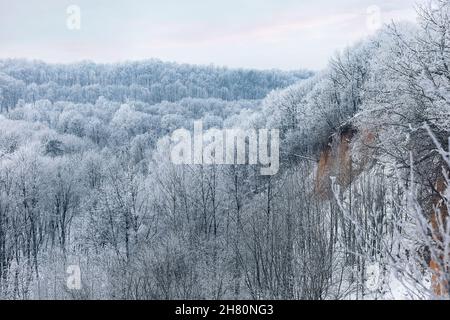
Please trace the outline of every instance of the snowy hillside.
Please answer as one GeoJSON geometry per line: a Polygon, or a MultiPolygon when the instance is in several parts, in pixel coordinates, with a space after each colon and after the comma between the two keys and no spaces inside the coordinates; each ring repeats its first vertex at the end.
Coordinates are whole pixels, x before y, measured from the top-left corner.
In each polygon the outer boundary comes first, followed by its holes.
{"type": "Polygon", "coordinates": [[[448,299],[450,290],[450,228],[448,223],[450,158],[450,3],[445,0],[438,0],[418,9],[418,23],[388,24],[368,38],[331,57],[328,66],[319,72],[237,69],[169,63],[153,60],[112,64],[56,64],[16,59],[0,59],[0,299],[448,299]]]}

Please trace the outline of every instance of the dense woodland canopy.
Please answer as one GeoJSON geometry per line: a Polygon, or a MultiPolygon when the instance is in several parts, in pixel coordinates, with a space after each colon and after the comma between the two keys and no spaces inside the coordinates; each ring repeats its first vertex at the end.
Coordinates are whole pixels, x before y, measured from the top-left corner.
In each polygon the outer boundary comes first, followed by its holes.
{"type": "Polygon", "coordinates": [[[0,60],[0,83],[3,89],[4,98],[1,104],[2,108],[16,105],[18,99],[22,99],[26,102],[35,102],[42,99],[47,99],[53,102],[60,101],[68,101],[80,103],[95,103],[100,96],[112,101],[123,102],[130,100],[140,101],[151,104],[167,101],[174,102],[186,97],[197,98],[216,98],[226,100],[257,99],[264,98],[271,90],[288,86],[301,79],[309,77],[312,73],[308,71],[283,72],[275,70],[270,71],[238,70],[210,66],[206,67],[168,63],[155,60],[117,64],[96,64],[89,62],[85,62],[69,65],[52,65],[37,61],[11,60],[0,60]]]}
{"type": "Polygon", "coordinates": [[[450,295],[450,230],[448,223],[450,153],[446,150],[450,133],[450,3],[437,0],[418,10],[418,24],[391,24],[366,40],[351,47],[332,58],[327,68],[319,73],[239,70],[183,65],[153,61],[106,65],[91,64],[55,65],[34,61],[0,60],[0,297],[10,299],[50,298],[67,299],[190,299],[194,298],[269,299],[441,298],[450,295]],[[254,166],[193,165],[177,166],[168,161],[167,148],[171,131],[189,127],[200,118],[207,128],[280,128],[281,166],[277,176],[261,176],[254,166]],[[79,265],[82,276],[81,291],[66,288],[67,266],[79,265]]]}

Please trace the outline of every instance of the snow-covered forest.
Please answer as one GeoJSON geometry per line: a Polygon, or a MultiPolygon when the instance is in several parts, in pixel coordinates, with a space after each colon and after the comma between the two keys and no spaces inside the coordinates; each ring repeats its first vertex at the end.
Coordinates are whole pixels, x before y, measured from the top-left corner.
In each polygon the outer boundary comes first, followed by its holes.
{"type": "Polygon", "coordinates": [[[450,296],[450,227],[448,220],[450,189],[450,1],[434,0],[430,5],[419,7],[417,23],[391,23],[365,40],[331,57],[327,68],[316,73],[300,69],[294,72],[245,70],[167,63],[156,60],[111,64],[84,63],[61,65],[14,59],[0,61],[0,299],[444,299],[450,296]],[[165,147],[174,129],[191,128],[195,120],[202,120],[206,128],[280,129],[280,171],[274,176],[262,176],[253,165],[175,165],[167,159],[165,147]],[[68,288],[67,279],[74,267],[80,270],[81,287],[68,288]]]}

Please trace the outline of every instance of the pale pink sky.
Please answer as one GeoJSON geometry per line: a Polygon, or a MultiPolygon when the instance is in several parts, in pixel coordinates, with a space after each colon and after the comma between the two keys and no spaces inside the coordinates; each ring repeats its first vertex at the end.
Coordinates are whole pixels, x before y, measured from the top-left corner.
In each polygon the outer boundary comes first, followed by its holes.
{"type": "Polygon", "coordinates": [[[40,59],[50,62],[69,62],[83,60],[92,60],[98,62],[111,62],[154,58],[187,63],[224,65],[232,67],[296,69],[301,68],[319,69],[324,67],[333,53],[375,32],[378,25],[394,20],[415,21],[414,0],[314,0],[230,0],[226,1],[202,0],[146,0],[80,0],[76,1],[58,0],[0,0],[0,58],[17,57],[40,59]],[[69,30],[65,24],[68,17],[66,10],[69,5],[77,5],[80,9],[81,30],[69,30]]]}

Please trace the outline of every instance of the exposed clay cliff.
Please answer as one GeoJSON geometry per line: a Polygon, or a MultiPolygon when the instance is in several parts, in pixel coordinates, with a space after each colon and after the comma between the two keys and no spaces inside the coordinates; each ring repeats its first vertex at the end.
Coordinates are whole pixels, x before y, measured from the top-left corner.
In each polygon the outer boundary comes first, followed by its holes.
{"type": "MultiPolygon", "coordinates": [[[[437,244],[442,243],[443,237],[442,231],[446,229],[445,222],[448,216],[448,207],[445,205],[444,200],[441,195],[445,192],[447,186],[444,178],[442,177],[436,181],[435,188],[438,193],[433,198],[433,206],[430,219],[433,239],[437,244]]],[[[441,262],[446,260],[442,254],[437,257],[431,257],[429,265],[433,271],[432,280],[433,291],[438,296],[449,296],[449,283],[445,280],[448,278],[442,275],[450,272],[450,270],[444,269],[445,264],[441,262]]],[[[438,252],[444,248],[439,248],[438,252]]]]}
{"type": "MultiPolygon", "coordinates": [[[[340,129],[338,133],[332,136],[327,146],[321,152],[317,168],[316,177],[316,194],[323,199],[328,199],[332,197],[331,181],[331,177],[335,178],[336,183],[344,189],[363,171],[372,160],[372,156],[370,152],[366,152],[366,157],[358,161],[353,161],[351,144],[353,139],[357,132],[352,126],[347,126],[340,129]]],[[[364,133],[363,137],[366,143],[372,142],[374,138],[372,134],[364,133]]]]}
{"type": "MultiPolygon", "coordinates": [[[[344,190],[355,180],[362,171],[368,169],[373,163],[373,151],[369,146],[374,142],[375,136],[372,132],[366,132],[358,133],[355,129],[350,126],[346,126],[331,137],[328,144],[323,148],[318,162],[316,176],[315,194],[322,200],[332,199],[333,195],[331,178],[334,177],[337,184],[344,190]],[[361,140],[364,150],[359,150],[359,154],[364,154],[364,158],[355,161],[352,156],[352,142],[357,134],[361,140]]],[[[447,187],[444,177],[440,176],[437,180],[434,187],[434,195],[428,205],[429,219],[431,226],[433,240],[438,243],[442,240],[442,221],[445,221],[448,216],[448,207],[443,203],[442,195],[445,191],[447,187]]],[[[432,289],[436,296],[448,296],[449,290],[449,285],[442,273],[450,272],[449,270],[443,270],[443,266],[444,256],[430,257],[427,262],[432,270],[432,289]]]]}

